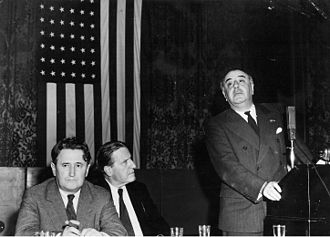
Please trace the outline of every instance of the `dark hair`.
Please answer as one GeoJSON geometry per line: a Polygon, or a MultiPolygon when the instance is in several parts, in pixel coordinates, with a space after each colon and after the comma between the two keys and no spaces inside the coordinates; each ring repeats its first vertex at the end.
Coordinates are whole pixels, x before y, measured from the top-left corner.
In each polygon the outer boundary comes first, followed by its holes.
{"type": "Polygon", "coordinates": [[[91,160],[91,156],[89,150],[89,149],[86,143],[77,139],[76,137],[69,137],[61,140],[53,147],[51,153],[52,161],[55,165],[56,164],[59,153],[64,149],[75,149],[82,150],[83,152],[83,159],[89,164],[91,160]]]}
{"type": "Polygon", "coordinates": [[[223,89],[224,85],[224,80],[226,76],[229,72],[236,71],[238,70],[243,72],[248,75],[249,79],[251,80],[251,79],[253,80],[250,73],[246,70],[243,70],[239,68],[235,67],[231,68],[223,73],[223,74],[220,79],[220,88],[223,89]]]}
{"type": "Polygon", "coordinates": [[[104,167],[107,166],[112,166],[113,162],[112,157],[112,153],[121,148],[127,148],[127,146],[124,142],[120,141],[109,141],[101,146],[98,151],[96,157],[96,169],[100,172],[104,173],[104,167]]]}

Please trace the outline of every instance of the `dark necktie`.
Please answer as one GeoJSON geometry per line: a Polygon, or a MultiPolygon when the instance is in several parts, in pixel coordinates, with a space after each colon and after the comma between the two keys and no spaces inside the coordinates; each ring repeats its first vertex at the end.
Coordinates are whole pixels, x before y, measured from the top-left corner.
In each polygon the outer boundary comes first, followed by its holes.
{"type": "Polygon", "coordinates": [[[120,218],[121,221],[128,233],[128,236],[135,236],[133,228],[129,217],[128,212],[124,203],[123,198],[123,189],[118,189],[119,198],[119,202],[120,218]]]}
{"type": "Polygon", "coordinates": [[[248,123],[253,129],[256,133],[258,136],[259,134],[259,129],[256,123],[256,122],[252,117],[250,113],[250,111],[248,111],[243,114],[246,114],[248,117],[248,123]]]}
{"type": "Polygon", "coordinates": [[[68,197],[68,201],[66,209],[66,213],[67,213],[68,220],[76,220],[77,218],[74,208],[73,204],[73,200],[75,196],[72,194],[70,194],[66,197],[68,197]]]}

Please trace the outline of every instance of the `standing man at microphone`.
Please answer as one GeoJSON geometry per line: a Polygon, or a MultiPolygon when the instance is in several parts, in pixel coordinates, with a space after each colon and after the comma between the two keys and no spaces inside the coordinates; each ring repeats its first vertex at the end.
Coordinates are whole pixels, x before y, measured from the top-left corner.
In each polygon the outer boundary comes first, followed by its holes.
{"type": "MultiPolygon", "coordinates": [[[[266,215],[266,199],[278,202],[281,198],[281,188],[277,183],[287,172],[286,147],[281,114],[277,111],[260,104],[253,104],[254,82],[250,75],[240,69],[236,69],[228,72],[219,84],[223,95],[231,108],[210,119],[206,124],[206,144],[210,158],[222,182],[220,194],[219,228],[225,236],[263,236],[263,222],[266,215]]],[[[307,161],[312,159],[307,149],[298,154],[303,155],[300,159],[307,161]]],[[[300,147],[306,148],[302,144],[300,147]]]]}

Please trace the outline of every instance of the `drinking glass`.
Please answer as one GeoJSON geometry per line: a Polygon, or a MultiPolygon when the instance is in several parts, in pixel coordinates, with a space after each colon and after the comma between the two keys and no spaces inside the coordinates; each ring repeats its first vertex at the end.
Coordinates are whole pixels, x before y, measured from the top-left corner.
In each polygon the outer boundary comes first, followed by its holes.
{"type": "Polygon", "coordinates": [[[199,233],[199,237],[208,237],[210,236],[210,232],[211,226],[209,225],[199,225],[198,227],[199,233]]]}
{"type": "Polygon", "coordinates": [[[172,227],[170,228],[171,236],[172,237],[182,237],[183,235],[184,228],[182,227],[172,227]]]}
{"type": "Polygon", "coordinates": [[[284,237],[285,235],[286,229],[285,225],[273,225],[273,236],[276,237],[284,237]]]}

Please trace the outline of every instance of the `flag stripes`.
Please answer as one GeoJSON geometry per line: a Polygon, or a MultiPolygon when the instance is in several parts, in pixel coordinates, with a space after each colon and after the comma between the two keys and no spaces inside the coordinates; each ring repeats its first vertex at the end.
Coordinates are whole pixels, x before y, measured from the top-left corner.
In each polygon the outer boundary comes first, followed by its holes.
{"type": "Polygon", "coordinates": [[[139,168],[140,160],[140,40],[140,35],[142,4],[142,0],[101,0],[97,1],[89,0],[44,0],[40,6],[40,16],[44,21],[40,26],[42,34],[39,41],[42,46],[36,56],[41,62],[37,69],[40,73],[38,87],[38,131],[39,165],[49,164],[51,160],[50,152],[55,143],[64,137],[73,136],[84,139],[89,146],[93,158],[101,144],[112,139],[125,141],[132,152],[134,160],[139,168]],[[59,38],[60,33],[66,36],[76,34],[77,40],[59,38]],[[71,20],[76,28],[72,28],[70,33],[64,25],[71,20]],[[60,47],[62,51],[70,49],[69,58],[63,58],[66,52],[58,52],[60,47]],[[93,46],[93,38],[98,42],[98,47],[93,46]],[[82,28],[94,25],[86,31],[82,28]],[[55,14],[51,11],[62,11],[55,14]],[[87,56],[88,49],[91,56],[87,56]],[[76,66],[76,62],[82,64],[76,66]],[[84,66],[88,62],[88,67],[84,66]],[[87,38],[91,41],[86,42],[87,38]],[[53,25],[46,24],[48,22],[53,25]]]}

